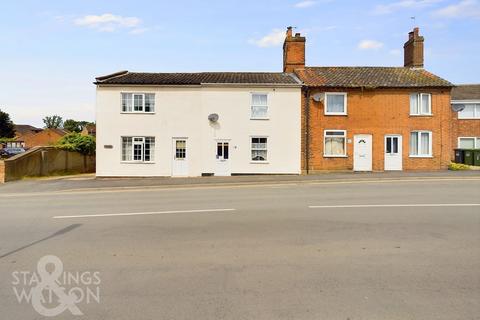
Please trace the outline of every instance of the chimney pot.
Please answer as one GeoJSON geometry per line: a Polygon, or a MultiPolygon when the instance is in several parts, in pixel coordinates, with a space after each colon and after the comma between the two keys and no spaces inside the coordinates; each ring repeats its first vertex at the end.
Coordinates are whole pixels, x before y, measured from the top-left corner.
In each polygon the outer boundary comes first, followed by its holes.
{"type": "Polygon", "coordinates": [[[287,38],[292,37],[293,32],[293,28],[294,27],[290,26],[288,28],[287,26],[287,30],[286,34],[287,38]]]}

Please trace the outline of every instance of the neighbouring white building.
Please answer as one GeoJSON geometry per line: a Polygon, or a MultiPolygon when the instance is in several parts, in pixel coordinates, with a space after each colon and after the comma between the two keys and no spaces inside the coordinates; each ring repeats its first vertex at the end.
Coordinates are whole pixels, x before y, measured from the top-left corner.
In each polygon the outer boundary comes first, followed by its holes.
{"type": "Polygon", "coordinates": [[[96,113],[97,129],[97,176],[184,176],[254,174],[301,174],[301,82],[290,73],[136,73],[124,71],[96,79],[97,91],[96,113]]]}

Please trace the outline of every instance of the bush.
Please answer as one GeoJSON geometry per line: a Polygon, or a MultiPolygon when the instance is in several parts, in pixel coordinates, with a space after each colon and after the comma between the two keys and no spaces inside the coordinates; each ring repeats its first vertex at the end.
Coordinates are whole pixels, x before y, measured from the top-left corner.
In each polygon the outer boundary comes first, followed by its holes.
{"type": "Polygon", "coordinates": [[[15,138],[10,138],[0,137],[0,144],[4,143],[11,142],[15,141],[15,138]]]}
{"type": "Polygon", "coordinates": [[[449,165],[449,170],[456,171],[465,170],[469,170],[471,169],[470,166],[463,164],[455,163],[451,162],[449,165]]]}
{"type": "Polygon", "coordinates": [[[70,133],[61,138],[55,145],[56,147],[63,150],[70,151],[78,152],[85,155],[95,155],[96,145],[95,137],[91,136],[84,136],[78,133],[70,133]]]}

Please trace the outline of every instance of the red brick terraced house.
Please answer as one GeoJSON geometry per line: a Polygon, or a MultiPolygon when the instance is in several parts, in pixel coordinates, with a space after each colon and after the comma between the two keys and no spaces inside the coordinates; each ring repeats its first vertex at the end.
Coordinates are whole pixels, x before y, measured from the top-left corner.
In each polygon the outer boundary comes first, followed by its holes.
{"type": "Polygon", "coordinates": [[[471,149],[480,149],[480,84],[473,84],[469,85],[459,85],[452,89],[452,109],[454,110],[453,114],[452,129],[452,145],[454,148],[471,149]]]}
{"type": "Polygon", "coordinates": [[[302,172],[307,173],[335,170],[373,171],[396,170],[438,170],[447,168],[452,156],[451,136],[452,112],[450,102],[453,84],[425,70],[423,57],[424,39],[417,28],[410,32],[408,40],[404,46],[404,67],[313,67],[305,66],[305,47],[306,39],[297,33],[293,36],[292,29],[288,27],[284,44],[284,72],[294,72],[303,83],[302,106],[302,172]]]}

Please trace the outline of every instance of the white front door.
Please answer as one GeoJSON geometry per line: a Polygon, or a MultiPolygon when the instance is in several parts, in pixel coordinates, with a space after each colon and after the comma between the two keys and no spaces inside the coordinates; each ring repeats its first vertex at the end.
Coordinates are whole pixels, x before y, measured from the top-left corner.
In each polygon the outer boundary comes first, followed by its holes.
{"type": "Polygon", "coordinates": [[[173,155],[172,170],[172,176],[188,176],[188,161],[187,142],[187,138],[173,138],[173,149],[172,151],[173,155]]]}
{"type": "Polygon", "coordinates": [[[384,170],[402,170],[402,135],[385,135],[385,155],[384,170]]]}
{"type": "Polygon", "coordinates": [[[372,171],[372,135],[365,135],[354,135],[354,171],[372,171]]]}
{"type": "Polygon", "coordinates": [[[230,163],[230,155],[229,142],[227,141],[216,141],[216,157],[215,170],[214,175],[217,176],[230,176],[231,174],[230,163]]]}

